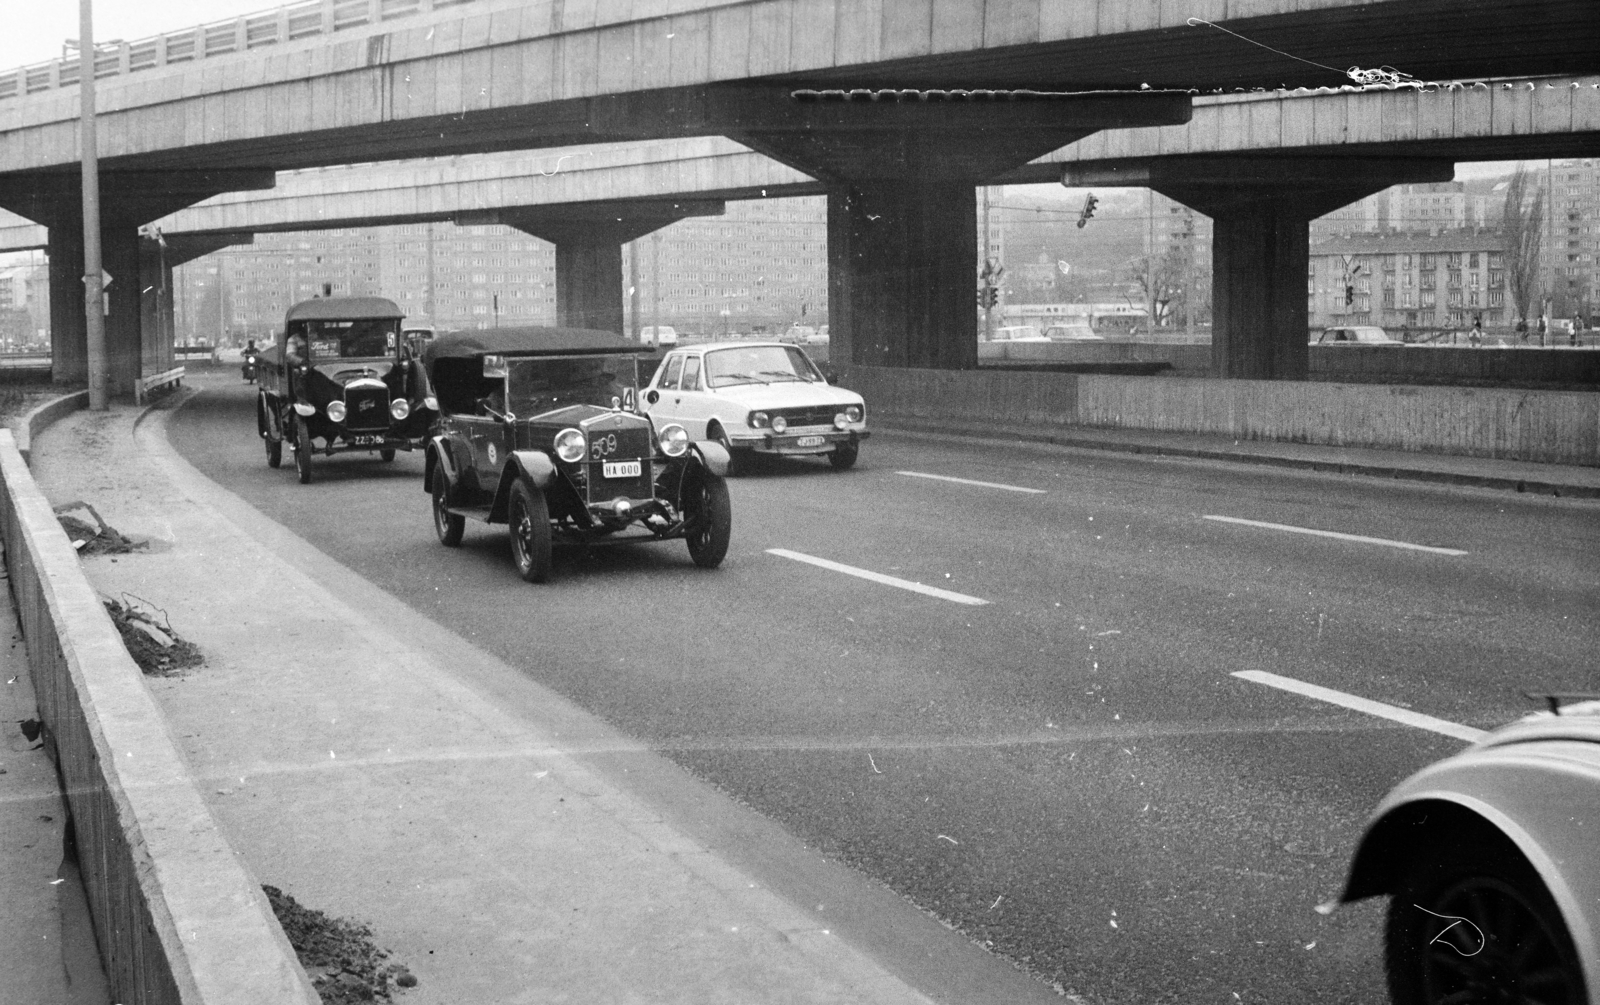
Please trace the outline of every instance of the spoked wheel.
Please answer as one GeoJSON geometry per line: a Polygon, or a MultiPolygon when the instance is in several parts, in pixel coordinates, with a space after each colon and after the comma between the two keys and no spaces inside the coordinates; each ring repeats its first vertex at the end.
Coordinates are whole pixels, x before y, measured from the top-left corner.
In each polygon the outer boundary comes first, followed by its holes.
{"type": "Polygon", "coordinates": [[[295,419],[295,432],[294,457],[299,483],[306,484],[310,482],[312,474],[311,461],[311,438],[306,424],[303,418],[297,415],[295,419]]]}
{"type": "Polygon", "coordinates": [[[519,479],[512,487],[508,508],[511,550],[519,574],[526,582],[541,583],[548,581],[551,569],[552,537],[548,508],[542,493],[531,489],[519,479]]]}
{"type": "Polygon", "coordinates": [[[384,448],[379,451],[380,459],[384,462],[393,462],[396,455],[396,450],[392,448],[384,448]]]}
{"type": "Polygon", "coordinates": [[[721,564],[728,550],[731,534],[731,507],[726,481],[707,472],[701,472],[686,488],[683,503],[689,526],[685,538],[691,558],[698,567],[714,568],[721,564]]]}
{"type": "Polygon", "coordinates": [[[859,443],[843,441],[837,444],[835,449],[827,456],[831,465],[835,470],[848,470],[854,466],[859,456],[859,443]]]}
{"type": "Polygon", "coordinates": [[[464,532],[465,517],[448,512],[448,481],[442,468],[435,468],[432,484],[432,508],[434,524],[439,541],[447,547],[458,547],[464,532]]]}
{"type": "Polygon", "coordinates": [[[1391,900],[1387,926],[1386,965],[1394,1005],[1508,1005],[1532,1001],[1548,1005],[1584,1005],[1587,1001],[1577,955],[1558,909],[1535,871],[1508,844],[1492,842],[1481,848],[1445,856],[1414,875],[1391,900]]]}

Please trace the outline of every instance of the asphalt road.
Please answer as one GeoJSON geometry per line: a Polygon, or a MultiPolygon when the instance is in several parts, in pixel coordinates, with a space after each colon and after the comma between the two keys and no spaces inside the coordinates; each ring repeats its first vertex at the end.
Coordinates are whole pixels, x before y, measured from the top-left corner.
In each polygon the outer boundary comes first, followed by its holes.
{"type": "Polygon", "coordinates": [[[290,466],[269,471],[254,431],[252,387],[206,390],[172,419],[172,442],[199,469],[371,581],[783,824],[813,847],[849,863],[1088,1003],[1382,1002],[1380,904],[1368,902],[1323,917],[1313,908],[1336,895],[1363,818],[1390,785],[1463,741],[1233,676],[1242,671],[1268,672],[1468,726],[1491,728],[1529,708],[1521,689],[1599,689],[1600,505],[1214,464],[882,435],[866,443],[858,469],[838,474],[819,461],[776,464],[731,482],[735,539],[721,570],[696,570],[681,542],[557,552],[553,583],[529,587],[512,571],[504,529],[469,523],[463,548],[446,550],[434,540],[419,456],[316,458],[314,484],[298,486],[290,466]],[[781,549],[987,601],[976,605],[861,578],[768,550],[781,549]],[[1208,519],[1217,515],[1466,552],[1449,554],[1208,519]]]}

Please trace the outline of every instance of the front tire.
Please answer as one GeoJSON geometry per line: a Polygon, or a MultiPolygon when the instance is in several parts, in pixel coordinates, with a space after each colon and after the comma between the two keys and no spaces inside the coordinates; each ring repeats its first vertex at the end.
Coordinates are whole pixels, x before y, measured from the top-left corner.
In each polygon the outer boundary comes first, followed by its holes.
{"type": "Polygon", "coordinates": [[[436,468],[431,487],[433,520],[439,542],[447,547],[459,547],[464,533],[465,516],[448,512],[448,480],[442,468],[436,468]]]}
{"type": "Polygon", "coordinates": [[[264,440],[268,467],[277,470],[282,464],[282,441],[269,438],[264,440]]]}
{"type": "Polygon", "coordinates": [[[855,442],[841,441],[828,456],[831,466],[836,470],[848,470],[856,464],[859,454],[859,444],[855,442]]]}
{"type": "Polygon", "coordinates": [[[311,439],[305,419],[297,415],[294,422],[295,432],[294,457],[299,484],[309,484],[312,478],[311,455],[311,439]]]}
{"type": "Polygon", "coordinates": [[[395,461],[396,450],[392,448],[384,448],[379,451],[381,461],[386,463],[395,461]]]}
{"type": "Polygon", "coordinates": [[[519,574],[525,582],[542,583],[548,581],[551,570],[552,539],[548,508],[542,492],[531,489],[520,479],[512,485],[508,507],[511,550],[519,574]]]}
{"type": "Polygon", "coordinates": [[[726,556],[731,536],[731,507],[726,481],[707,472],[702,472],[687,488],[688,498],[682,500],[689,524],[685,539],[690,555],[695,564],[702,568],[714,568],[720,565],[726,556]]]}
{"type": "Polygon", "coordinates": [[[1583,1005],[1587,1001],[1579,960],[1559,910],[1535,871],[1509,842],[1495,835],[1469,847],[1426,852],[1391,900],[1387,922],[1385,961],[1391,996],[1395,1005],[1434,1005],[1536,1000],[1549,1005],[1583,1005]]]}

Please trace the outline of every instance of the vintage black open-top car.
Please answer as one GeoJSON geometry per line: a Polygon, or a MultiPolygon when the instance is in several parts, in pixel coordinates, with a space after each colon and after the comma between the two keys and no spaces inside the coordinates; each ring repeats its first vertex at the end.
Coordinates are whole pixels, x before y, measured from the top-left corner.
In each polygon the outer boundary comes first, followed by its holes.
{"type": "Polygon", "coordinates": [[[384,461],[393,461],[397,450],[421,449],[437,412],[423,365],[400,338],[402,311],[394,302],[378,297],[330,297],[302,302],[290,307],[276,345],[259,354],[260,384],[258,427],[271,468],[280,466],[284,442],[291,445],[300,483],[310,482],[312,451],[332,454],[349,451],[377,451],[384,461]]]}
{"type": "Polygon", "coordinates": [[[571,328],[518,327],[440,335],[426,347],[424,358],[441,413],[426,454],[425,487],[432,494],[435,529],[443,545],[459,545],[467,518],[509,525],[512,554],[521,577],[535,583],[549,578],[553,539],[585,544],[684,538],[694,564],[711,569],[723,562],[730,540],[731,512],[725,479],[728,455],[720,443],[691,442],[683,426],[667,423],[658,428],[636,409],[638,358],[656,351],[607,332],[571,328]]]}

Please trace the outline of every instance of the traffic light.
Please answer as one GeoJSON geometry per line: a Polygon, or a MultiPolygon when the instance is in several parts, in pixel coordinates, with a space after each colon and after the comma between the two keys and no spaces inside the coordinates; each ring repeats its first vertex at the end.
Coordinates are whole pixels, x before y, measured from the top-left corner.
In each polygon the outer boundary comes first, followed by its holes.
{"type": "Polygon", "coordinates": [[[1354,299],[1354,289],[1353,285],[1347,284],[1345,287],[1345,302],[1346,306],[1353,305],[1354,299]]]}
{"type": "Polygon", "coordinates": [[[1084,227],[1086,223],[1093,215],[1098,202],[1098,198],[1091,193],[1087,195],[1086,200],[1076,225],[1080,229],[1084,227]]]}
{"type": "Polygon", "coordinates": [[[991,286],[984,286],[977,289],[977,298],[978,306],[985,308],[992,308],[997,304],[998,298],[998,289],[991,286]]]}

